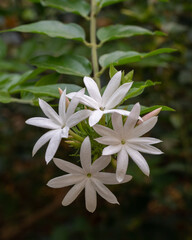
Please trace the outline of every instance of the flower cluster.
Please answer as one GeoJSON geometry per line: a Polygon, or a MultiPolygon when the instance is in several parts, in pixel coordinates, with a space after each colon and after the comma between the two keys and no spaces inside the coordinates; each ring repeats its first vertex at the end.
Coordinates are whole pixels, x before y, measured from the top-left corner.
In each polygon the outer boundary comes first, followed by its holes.
{"type": "Polygon", "coordinates": [[[49,142],[45,155],[45,159],[48,164],[53,159],[55,165],[68,174],[53,179],[48,182],[48,186],[55,188],[59,188],[74,185],[66,195],[62,203],[65,207],[73,202],[85,187],[85,197],[86,209],[91,212],[95,211],[97,203],[96,193],[109,202],[114,204],[118,202],[114,195],[104,184],[118,184],[130,181],[132,177],[126,174],[128,166],[129,158],[133,160],[145,175],[149,175],[149,167],[145,159],[141,153],[156,154],[161,154],[162,152],[151,144],[162,142],[158,139],[149,137],[141,137],[153,128],[157,121],[156,111],[149,114],[142,119],[140,116],[140,103],[135,104],[130,112],[126,110],[119,109],[118,107],[123,101],[125,97],[132,85],[132,82],[128,82],[121,85],[121,72],[117,72],[111,79],[103,92],[102,96],[95,81],[89,77],[84,77],[84,83],[88,92],[89,96],[85,94],[85,88],[77,92],[70,93],[66,95],[66,89],[62,93],[59,102],[58,111],[58,115],[53,108],[40,98],[39,105],[47,118],[37,117],[29,119],[25,123],[32,125],[49,129],[35,144],[33,150],[33,156],[45,143],[49,142]],[[70,162],[55,158],[54,157],[62,139],[65,139],[67,143],[73,137],[78,139],[80,154],[80,161],[82,168],[70,162]],[[86,122],[88,118],[88,127],[92,127],[94,134],[101,137],[86,136],[82,137],[76,133],[73,127],[77,128],[82,121],[86,122]],[[102,172],[111,162],[111,157],[117,161],[116,173],[102,172]],[[95,157],[91,150],[98,146],[97,142],[101,144],[101,156],[95,157]],[[84,105],[83,109],[76,111],[79,104],[84,105]],[[106,114],[110,117],[105,118],[106,114]]]}

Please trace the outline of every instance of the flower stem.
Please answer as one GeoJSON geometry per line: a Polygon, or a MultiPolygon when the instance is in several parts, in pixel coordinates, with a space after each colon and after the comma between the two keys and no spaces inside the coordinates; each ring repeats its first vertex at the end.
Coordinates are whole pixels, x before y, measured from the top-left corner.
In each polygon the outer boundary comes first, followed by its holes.
{"type": "Polygon", "coordinates": [[[69,132],[70,135],[75,139],[81,142],[83,142],[84,138],[83,138],[77,134],[75,133],[70,129],[69,132]]]}
{"type": "Polygon", "coordinates": [[[96,0],[91,0],[91,6],[90,23],[90,37],[91,49],[91,53],[93,69],[93,77],[98,86],[99,90],[101,87],[100,80],[97,75],[97,74],[99,71],[98,61],[97,52],[96,34],[96,21],[97,7],[96,0]]]}

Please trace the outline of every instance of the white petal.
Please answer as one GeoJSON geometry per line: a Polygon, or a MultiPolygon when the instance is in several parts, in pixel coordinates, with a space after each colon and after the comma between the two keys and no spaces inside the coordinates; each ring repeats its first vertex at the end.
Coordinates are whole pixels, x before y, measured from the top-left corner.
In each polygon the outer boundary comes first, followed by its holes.
{"type": "Polygon", "coordinates": [[[74,185],[69,191],[64,198],[62,202],[62,205],[66,206],[70,204],[74,201],[84,188],[85,186],[86,180],[84,180],[79,183],[74,185]]]}
{"type": "Polygon", "coordinates": [[[61,124],[60,119],[58,115],[52,107],[47,103],[43,100],[41,99],[39,99],[39,104],[41,108],[45,115],[49,118],[54,122],[55,122],[55,123],[60,125],[61,124]]]}
{"type": "Polygon", "coordinates": [[[77,92],[73,92],[66,94],[67,99],[68,98],[71,99],[75,96],[77,92]]]}
{"type": "Polygon", "coordinates": [[[67,120],[66,124],[69,128],[73,127],[78,124],[78,123],[82,121],[90,116],[91,112],[90,110],[81,110],[77,112],[70,116],[67,120]]]}
{"type": "Polygon", "coordinates": [[[102,99],[100,93],[100,92],[96,83],[92,78],[88,77],[84,77],[84,79],[83,80],[86,87],[90,96],[91,97],[97,102],[100,104],[101,104],[102,99]]]}
{"type": "Polygon", "coordinates": [[[112,136],[103,136],[105,137],[100,137],[93,140],[95,140],[100,143],[106,145],[116,145],[121,144],[121,143],[120,139],[116,138],[115,138],[112,136]]]}
{"type": "Polygon", "coordinates": [[[123,125],[122,119],[122,115],[121,115],[117,113],[113,113],[111,119],[112,117],[112,122],[113,128],[115,131],[120,133],[120,135],[122,135],[123,125]]]}
{"type": "Polygon", "coordinates": [[[80,159],[83,170],[87,173],[90,173],[91,159],[91,145],[89,137],[86,137],[83,142],[81,146],[80,153],[80,159]]]}
{"type": "Polygon", "coordinates": [[[117,165],[116,174],[117,180],[118,182],[122,182],[126,174],[127,169],[128,165],[128,155],[125,149],[123,147],[119,153],[118,152],[117,159],[117,165]]]}
{"type": "Polygon", "coordinates": [[[65,172],[73,174],[82,174],[84,173],[83,169],[76,165],[72,163],[61,159],[55,158],[53,160],[56,166],[65,172]]]}
{"type": "Polygon", "coordinates": [[[110,113],[117,113],[121,115],[128,116],[129,116],[130,112],[126,110],[118,109],[111,109],[107,110],[104,110],[104,112],[105,114],[110,113]]]}
{"type": "Polygon", "coordinates": [[[136,123],[138,120],[140,112],[140,104],[138,103],[134,105],[124,125],[124,131],[126,136],[129,136],[130,130],[134,128],[136,124],[136,123]]]}
{"type": "Polygon", "coordinates": [[[106,106],[107,103],[109,99],[119,86],[121,81],[121,71],[118,72],[112,77],[107,86],[102,97],[102,106],[106,106]]]}
{"type": "Polygon", "coordinates": [[[126,149],[128,153],[132,159],[138,166],[145,175],[149,176],[150,171],[149,168],[149,167],[146,161],[142,155],[137,151],[126,146],[126,149]]]}
{"type": "Polygon", "coordinates": [[[50,180],[47,184],[49,187],[56,188],[60,188],[65,187],[76,184],[83,180],[84,178],[85,180],[85,176],[81,174],[69,174],[65,175],[58,177],[55,178],[50,180]]]}
{"type": "Polygon", "coordinates": [[[89,179],[86,181],[85,188],[85,198],[86,208],[89,212],[93,213],[95,211],[97,204],[97,199],[96,192],[93,186],[92,185],[91,181],[89,179]]]}
{"type": "Polygon", "coordinates": [[[99,109],[100,106],[99,103],[92,98],[86,95],[82,95],[84,96],[80,97],[80,102],[85,105],[93,109],[99,109]]]}
{"type": "Polygon", "coordinates": [[[93,184],[95,189],[101,197],[105,199],[107,201],[113,204],[119,204],[114,194],[104,185],[98,180],[95,178],[91,178],[91,180],[93,184]]]}
{"type": "Polygon", "coordinates": [[[99,172],[95,174],[94,177],[98,179],[104,184],[119,184],[127,182],[131,180],[132,178],[133,177],[129,175],[125,175],[125,176],[122,182],[119,183],[117,180],[116,175],[115,173],[99,172]]]}
{"type": "Polygon", "coordinates": [[[26,121],[26,125],[27,124],[39,127],[50,129],[56,129],[60,128],[60,125],[57,124],[51,120],[46,118],[38,117],[33,117],[35,118],[31,118],[26,121]]]}
{"type": "Polygon", "coordinates": [[[131,132],[131,136],[135,138],[135,137],[139,137],[143,135],[149,131],[154,127],[156,123],[158,118],[157,117],[153,117],[145,121],[138,126],[134,128],[132,134],[131,132]]]}
{"type": "Polygon", "coordinates": [[[122,145],[120,144],[118,145],[111,145],[103,149],[102,155],[111,155],[117,153],[122,149],[122,145]]]}
{"type": "Polygon", "coordinates": [[[104,136],[113,136],[114,138],[118,138],[118,134],[113,130],[104,126],[100,125],[96,124],[98,125],[93,126],[93,128],[99,135],[104,136]]]}
{"type": "Polygon", "coordinates": [[[154,144],[162,142],[161,140],[155,138],[147,137],[139,137],[137,138],[132,138],[127,141],[130,143],[139,143],[150,144],[154,144]]]}
{"type": "Polygon", "coordinates": [[[60,96],[58,111],[59,111],[59,115],[62,121],[62,123],[65,123],[66,119],[66,88],[62,93],[61,98],[60,96]]]}
{"type": "Polygon", "coordinates": [[[111,156],[102,156],[100,157],[94,161],[91,167],[91,173],[95,173],[100,171],[107,167],[109,164],[111,160],[111,156]]]}
{"type": "Polygon", "coordinates": [[[74,113],[77,106],[79,104],[80,98],[81,97],[83,96],[85,89],[80,89],[82,90],[78,91],[72,99],[67,109],[66,115],[66,119],[67,119],[74,113]]]}
{"type": "Polygon", "coordinates": [[[56,130],[51,130],[41,136],[35,144],[32,151],[32,156],[34,156],[39,149],[52,138],[56,130]]]}
{"type": "Polygon", "coordinates": [[[135,144],[137,143],[131,144],[132,143],[127,143],[129,147],[141,152],[145,153],[159,155],[157,154],[162,154],[163,152],[157,148],[153,146],[147,145],[149,144],[143,144],[139,143],[135,144]]]}
{"type": "Polygon", "coordinates": [[[70,127],[66,126],[62,129],[61,136],[61,138],[68,138],[69,128],[70,127]]]}
{"type": "Polygon", "coordinates": [[[45,155],[45,159],[48,164],[51,161],[55,154],[58,148],[61,141],[61,131],[63,130],[57,130],[59,131],[55,131],[55,132],[52,138],[51,138],[46,151],[45,155]]]}
{"type": "Polygon", "coordinates": [[[111,109],[118,105],[123,99],[129,90],[132,84],[132,82],[128,83],[126,83],[120,86],[113,94],[108,100],[105,106],[107,110],[108,109],[111,109]]]}
{"type": "Polygon", "coordinates": [[[99,110],[94,110],[96,111],[92,111],[89,118],[89,124],[91,127],[95,125],[95,124],[99,122],[103,115],[103,111],[99,110]]]}

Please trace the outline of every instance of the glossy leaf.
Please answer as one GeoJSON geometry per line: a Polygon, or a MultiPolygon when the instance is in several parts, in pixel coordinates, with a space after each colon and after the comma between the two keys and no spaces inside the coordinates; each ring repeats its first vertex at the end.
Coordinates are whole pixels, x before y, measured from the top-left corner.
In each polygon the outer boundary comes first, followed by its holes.
{"type": "Polygon", "coordinates": [[[99,40],[103,43],[107,41],[108,41],[121,38],[125,38],[138,35],[166,35],[158,31],[157,32],[153,32],[147,29],[140,27],[136,26],[126,25],[116,24],[118,25],[114,25],[101,28],[97,31],[97,36],[99,40]]]}
{"type": "Polygon", "coordinates": [[[68,39],[72,39],[82,41],[85,39],[85,33],[82,27],[74,23],[64,24],[58,21],[52,20],[47,20],[45,21],[41,21],[34,23],[23,25],[4,31],[3,32],[11,31],[15,31],[29,33],[35,33],[44,34],[50,37],[56,37],[68,39]]]}
{"type": "Polygon", "coordinates": [[[35,86],[29,86],[17,87],[10,92],[13,94],[23,92],[28,92],[33,94],[37,96],[47,96],[59,98],[60,95],[59,94],[58,88],[65,89],[67,90],[67,93],[74,92],[74,91],[78,91],[82,88],[81,87],[73,84],[51,84],[53,85],[35,86]]]}
{"type": "Polygon", "coordinates": [[[114,66],[127,64],[130,63],[141,61],[144,58],[160,54],[165,53],[170,53],[176,51],[175,49],[167,48],[161,48],[148,53],[141,53],[133,51],[123,52],[125,51],[117,51],[107,54],[102,55],[99,59],[99,62],[102,67],[107,67],[111,64],[115,65],[114,66]]]}
{"type": "Polygon", "coordinates": [[[50,69],[62,74],[65,74],[77,76],[89,76],[91,72],[92,71],[90,62],[84,57],[76,55],[63,55],[59,57],[46,56],[42,56],[34,58],[31,62],[32,62],[32,64],[40,68],[46,69],[50,69]]]}
{"type": "Polygon", "coordinates": [[[97,3],[100,8],[111,5],[117,3],[122,2],[127,0],[97,0],[97,3]]]}
{"type": "Polygon", "coordinates": [[[88,15],[90,10],[90,6],[86,1],[82,0],[48,0],[42,0],[41,3],[43,6],[47,6],[59,9],[60,10],[61,10],[74,13],[80,15],[84,17],[88,17],[86,16],[88,15]]]}

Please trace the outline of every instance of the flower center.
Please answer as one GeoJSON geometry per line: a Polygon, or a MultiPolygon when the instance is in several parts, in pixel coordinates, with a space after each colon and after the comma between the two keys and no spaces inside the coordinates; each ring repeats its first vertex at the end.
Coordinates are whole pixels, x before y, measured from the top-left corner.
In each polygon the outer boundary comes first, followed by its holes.
{"type": "Polygon", "coordinates": [[[89,179],[91,177],[91,173],[88,173],[87,176],[89,179]]]}
{"type": "Polygon", "coordinates": [[[100,110],[103,111],[104,111],[105,108],[104,107],[100,107],[100,110]]]}
{"type": "Polygon", "coordinates": [[[122,146],[123,145],[127,142],[123,139],[121,141],[122,146]]]}

